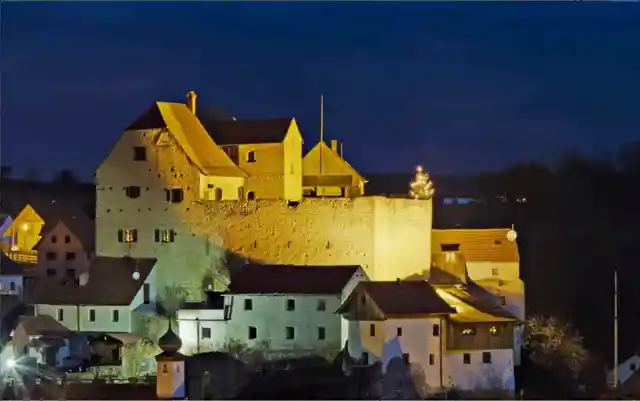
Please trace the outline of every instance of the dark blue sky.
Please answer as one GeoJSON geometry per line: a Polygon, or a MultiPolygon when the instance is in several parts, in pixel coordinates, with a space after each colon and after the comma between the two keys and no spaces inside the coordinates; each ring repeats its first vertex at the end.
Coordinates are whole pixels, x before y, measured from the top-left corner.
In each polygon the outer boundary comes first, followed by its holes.
{"type": "Polygon", "coordinates": [[[2,94],[2,164],[11,164],[19,173],[36,166],[44,177],[61,168],[71,168],[86,178],[106,155],[124,127],[155,100],[182,100],[187,90],[196,89],[200,102],[224,107],[239,117],[296,116],[308,144],[319,139],[319,93],[325,92],[325,137],[345,139],[345,156],[361,171],[407,171],[420,162],[434,172],[459,172],[495,169],[519,160],[544,160],[569,147],[595,153],[640,138],[640,4],[541,3],[519,4],[491,3],[218,3],[214,2],[154,3],[2,3],[2,94]]]}

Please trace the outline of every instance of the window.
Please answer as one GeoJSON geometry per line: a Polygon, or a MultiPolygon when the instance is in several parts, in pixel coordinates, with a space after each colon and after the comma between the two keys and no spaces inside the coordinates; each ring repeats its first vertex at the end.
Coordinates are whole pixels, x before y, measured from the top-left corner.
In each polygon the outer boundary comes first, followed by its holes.
{"type": "Polygon", "coordinates": [[[460,247],[460,244],[453,243],[451,244],[441,244],[441,251],[444,252],[458,252],[460,247]]]}
{"type": "Polygon", "coordinates": [[[362,355],[362,364],[368,364],[369,362],[369,354],[367,352],[363,352],[362,355]]]}
{"type": "Polygon", "coordinates": [[[295,300],[291,299],[287,299],[286,302],[286,310],[289,311],[294,311],[295,309],[295,300]]]}
{"type": "Polygon", "coordinates": [[[492,276],[497,276],[499,275],[499,271],[497,267],[496,269],[495,267],[491,269],[492,276]]]}
{"type": "Polygon", "coordinates": [[[133,158],[136,161],[144,161],[147,159],[146,154],[146,148],[144,147],[134,147],[133,150],[134,151],[133,158]]]}
{"type": "Polygon", "coordinates": [[[491,352],[483,352],[482,355],[482,361],[484,364],[488,364],[492,363],[491,352]]]}
{"type": "Polygon", "coordinates": [[[504,296],[500,296],[499,299],[501,305],[506,305],[506,297],[504,296]]]}
{"type": "Polygon", "coordinates": [[[636,371],[637,369],[637,367],[635,363],[631,363],[630,366],[630,370],[632,371],[636,371]]]}
{"type": "Polygon", "coordinates": [[[127,186],[129,187],[125,187],[125,193],[127,197],[132,198],[136,198],[140,197],[140,192],[141,194],[140,187],[138,186],[127,186]]]}
{"type": "Polygon", "coordinates": [[[51,238],[51,243],[57,243],[57,237],[56,235],[52,235],[51,238]]]}
{"type": "Polygon", "coordinates": [[[321,299],[317,301],[317,311],[325,311],[326,309],[326,301],[321,299]]]}
{"type": "Polygon", "coordinates": [[[118,230],[118,242],[122,242],[129,243],[137,242],[137,229],[120,229],[122,230],[118,230]]]}
{"type": "Polygon", "coordinates": [[[168,369],[167,364],[163,364],[162,371],[164,373],[168,373],[168,369]]]}
{"type": "Polygon", "coordinates": [[[59,321],[63,321],[64,319],[64,309],[60,308],[58,308],[57,313],[57,320],[59,321]]]}
{"type": "Polygon", "coordinates": [[[58,255],[54,252],[47,252],[46,255],[46,260],[51,261],[55,261],[57,256],[58,255]]]}
{"type": "Polygon", "coordinates": [[[440,325],[438,324],[434,324],[432,327],[432,336],[436,337],[440,336],[440,325]]]}
{"type": "Polygon", "coordinates": [[[165,243],[174,242],[175,240],[175,236],[176,234],[174,230],[170,229],[156,229],[154,233],[154,236],[155,242],[160,242],[165,243]]]}
{"type": "Polygon", "coordinates": [[[217,201],[221,201],[222,199],[223,193],[221,188],[216,188],[214,192],[215,200],[217,201]]]}
{"type": "Polygon", "coordinates": [[[294,327],[289,327],[291,326],[287,327],[286,328],[286,338],[287,340],[291,340],[294,339],[295,334],[294,327]]]}
{"type": "Polygon", "coordinates": [[[253,326],[249,326],[248,331],[248,339],[256,339],[257,337],[257,328],[253,326]]]}
{"type": "Polygon", "coordinates": [[[325,327],[318,327],[318,340],[325,340],[326,336],[326,331],[325,327]]]}
{"type": "Polygon", "coordinates": [[[498,335],[498,330],[496,326],[491,326],[489,329],[490,334],[494,336],[498,335]]]}
{"type": "Polygon", "coordinates": [[[49,277],[55,277],[56,275],[56,270],[51,268],[47,268],[49,269],[46,269],[46,276],[49,277]]]}
{"type": "Polygon", "coordinates": [[[171,189],[165,189],[165,193],[167,202],[174,203],[179,203],[183,201],[184,197],[184,190],[180,188],[175,188],[171,189]]]}
{"type": "Polygon", "coordinates": [[[375,326],[374,324],[370,324],[370,336],[374,337],[376,333],[375,326]]]}
{"type": "Polygon", "coordinates": [[[91,322],[95,322],[95,309],[89,309],[89,321],[91,322]]]}
{"type": "Polygon", "coordinates": [[[403,360],[405,364],[410,364],[410,355],[408,353],[404,353],[403,356],[403,360]]]}
{"type": "Polygon", "coordinates": [[[150,287],[148,283],[144,283],[146,284],[143,284],[143,303],[145,304],[149,304],[150,302],[150,287]]]}
{"type": "Polygon", "coordinates": [[[247,194],[247,199],[248,201],[252,201],[255,200],[255,192],[253,191],[248,191],[247,194]]]}
{"type": "Polygon", "coordinates": [[[435,355],[433,354],[429,354],[429,365],[434,365],[435,363],[435,355]]]}
{"type": "Polygon", "coordinates": [[[64,242],[68,244],[69,243],[71,242],[71,237],[69,235],[65,235],[64,242]]]}
{"type": "Polygon", "coordinates": [[[245,299],[244,302],[244,310],[251,311],[249,310],[253,310],[253,306],[252,299],[245,299]]]}
{"type": "Polygon", "coordinates": [[[211,328],[207,327],[203,327],[201,331],[201,336],[203,339],[207,339],[211,338],[211,328]]]}
{"type": "Polygon", "coordinates": [[[67,268],[65,272],[66,277],[70,278],[74,278],[75,276],[75,269],[71,268],[67,268]]]}
{"type": "Polygon", "coordinates": [[[397,332],[397,336],[399,337],[402,336],[402,327],[398,327],[396,331],[397,332]]]}
{"type": "Polygon", "coordinates": [[[117,309],[112,311],[112,321],[115,322],[119,322],[119,309],[118,311],[117,309]]]}
{"type": "Polygon", "coordinates": [[[470,364],[471,362],[471,355],[468,353],[464,353],[463,356],[463,364],[470,364]]]}
{"type": "Polygon", "coordinates": [[[464,336],[472,336],[476,334],[476,329],[471,327],[461,328],[461,334],[464,336]]]}
{"type": "Polygon", "coordinates": [[[255,153],[255,151],[251,151],[247,152],[247,161],[248,163],[252,163],[256,162],[255,153]]]}
{"type": "Polygon", "coordinates": [[[16,291],[16,284],[13,280],[11,283],[10,281],[10,291],[12,292],[16,291]]]}
{"type": "Polygon", "coordinates": [[[67,252],[65,256],[66,260],[69,261],[74,261],[76,258],[76,253],[74,252],[67,252]]]}

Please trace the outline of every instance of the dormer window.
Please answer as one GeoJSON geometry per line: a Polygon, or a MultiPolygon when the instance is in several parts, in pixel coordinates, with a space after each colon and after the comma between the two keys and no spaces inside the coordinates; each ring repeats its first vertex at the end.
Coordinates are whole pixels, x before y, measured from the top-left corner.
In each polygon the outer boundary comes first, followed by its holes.
{"type": "Polygon", "coordinates": [[[145,161],[147,160],[146,149],[145,147],[134,147],[133,150],[134,154],[133,155],[133,160],[136,161],[145,161]]]}
{"type": "Polygon", "coordinates": [[[255,151],[250,151],[248,152],[247,153],[247,161],[248,163],[252,163],[256,162],[255,151]]]}
{"type": "Polygon", "coordinates": [[[138,198],[140,195],[140,187],[138,186],[127,186],[129,187],[125,187],[125,193],[127,197],[132,198],[138,198]]]}

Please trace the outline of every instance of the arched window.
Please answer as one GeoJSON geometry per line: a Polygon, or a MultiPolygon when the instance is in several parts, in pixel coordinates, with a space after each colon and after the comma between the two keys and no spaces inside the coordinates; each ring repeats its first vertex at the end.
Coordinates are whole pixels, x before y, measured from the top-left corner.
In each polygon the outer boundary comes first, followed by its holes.
{"type": "Polygon", "coordinates": [[[255,200],[255,192],[253,191],[249,191],[247,194],[247,200],[251,201],[255,200]]]}
{"type": "Polygon", "coordinates": [[[215,200],[218,201],[222,200],[222,189],[220,188],[216,188],[215,191],[215,200]]]}

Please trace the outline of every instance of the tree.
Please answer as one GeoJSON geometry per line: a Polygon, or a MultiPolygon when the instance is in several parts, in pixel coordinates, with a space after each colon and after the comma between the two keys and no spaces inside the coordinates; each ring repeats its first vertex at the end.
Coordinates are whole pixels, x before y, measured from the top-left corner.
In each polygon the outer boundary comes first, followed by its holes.
{"type": "Polygon", "coordinates": [[[577,379],[588,361],[588,354],[583,344],[583,337],[568,323],[554,317],[548,317],[534,316],[526,321],[524,340],[524,346],[529,358],[532,362],[548,371],[552,371],[555,375],[573,380],[577,379]]]}
{"type": "Polygon", "coordinates": [[[122,348],[122,375],[125,377],[139,377],[154,370],[155,365],[155,357],[160,351],[156,344],[149,340],[144,338],[122,348]]]}
{"type": "Polygon", "coordinates": [[[78,182],[78,180],[73,171],[68,169],[64,169],[56,173],[53,179],[54,182],[65,184],[73,184],[78,182]]]}
{"type": "Polygon", "coordinates": [[[640,140],[638,140],[622,146],[618,150],[616,156],[616,160],[618,165],[623,172],[631,174],[640,174],[640,140]]]}
{"type": "Polygon", "coordinates": [[[422,166],[417,166],[415,176],[413,181],[409,183],[410,187],[409,193],[412,198],[417,199],[429,200],[433,197],[435,190],[433,183],[430,178],[430,175],[423,170],[422,166]]]}

